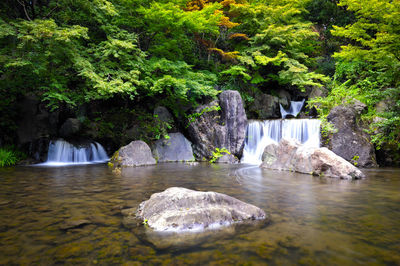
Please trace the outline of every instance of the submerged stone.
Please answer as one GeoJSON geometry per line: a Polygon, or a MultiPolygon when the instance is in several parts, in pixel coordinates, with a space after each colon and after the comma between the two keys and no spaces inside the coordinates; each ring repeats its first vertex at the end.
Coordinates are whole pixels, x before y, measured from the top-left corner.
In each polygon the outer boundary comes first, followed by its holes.
{"type": "Polygon", "coordinates": [[[65,221],[60,227],[61,230],[67,230],[75,228],[78,228],[92,223],[91,221],[87,220],[67,220],[69,221],[65,221]]]}
{"type": "Polygon", "coordinates": [[[151,196],[149,200],[142,202],[136,212],[136,216],[152,229],[156,231],[170,231],[174,232],[185,231],[201,231],[204,229],[212,229],[240,222],[265,219],[266,215],[263,210],[253,205],[245,203],[227,195],[215,192],[201,192],[178,187],[171,187],[160,193],[156,193],[151,196]]]}
{"type": "Polygon", "coordinates": [[[263,162],[260,167],[270,169],[292,171],[308,174],[330,177],[344,179],[360,179],[365,177],[362,172],[350,163],[333,152],[326,148],[318,148],[301,145],[299,142],[293,139],[282,139],[279,143],[279,145],[271,144],[266,147],[263,154],[263,162]]]}

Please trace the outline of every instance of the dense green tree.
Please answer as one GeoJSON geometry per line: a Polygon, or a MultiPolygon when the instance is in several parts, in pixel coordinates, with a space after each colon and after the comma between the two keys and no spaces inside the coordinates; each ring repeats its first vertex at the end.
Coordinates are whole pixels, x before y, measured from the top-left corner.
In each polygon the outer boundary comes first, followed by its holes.
{"type": "Polygon", "coordinates": [[[331,93],[327,99],[319,99],[322,104],[321,111],[327,113],[332,106],[348,102],[356,98],[366,103],[369,108],[368,114],[364,115],[364,119],[376,122],[371,124],[371,131],[374,141],[378,148],[382,145],[389,145],[400,151],[400,27],[400,1],[376,0],[366,2],[361,0],[341,0],[339,6],[346,8],[356,16],[355,21],[345,26],[333,26],[332,34],[345,40],[340,51],[334,54],[337,61],[335,73],[335,82],[331,93]]]}
{"type": "Polygon", "coordinates": [[[249,86],[265,91],[281,87],[286,88],[292,87],[300,90],[304,90],[306,86],[320,86],[328,80],[324,75],[316,73],[312,70],[314,65],[313,54],[318,35],[314,30],[311,23],[304,20],[303,16],[305,1],[258,1],[252,4],[238,5],[233,9],[238,15],[235,21],[241,21],[240,25],[233,29],[236,32],[244,33],[247,38],[242,39],[237,46],[239,53],[238,57],[239,65],[234,65],[221,74],[238,77],[244,81],[244,86],[249,86]],[[246,42],[245,46],[242,42],[246,42]]]}
{"type": "Polygon", "coordinates": [[[327,84],[331,91],[327,98],[318,100],[322,117],[332,106],[357,98],[368,104],[370,110],[364,119],[371,119],[378,114],[382,119],[373,126],[377,145],[387,143],[394,145],[399,142],[399,90],[400,27],[399,1],[373,0],[367,3],[363,0],[268,0],[175,0],[171,1],[163,0],[142,1],[138,0],[16,0],[5,0],[0,3],[0,126],[3,141],[12,142],[15,129],[16,110],[15,106],[20,96],[29,93],[37,95],[52,110],[67,106],[74,111],[83,104],[108,101],[121,104],[121,110],[131,113],[128,106],[141,106],[143,117],[159,104],[169,107],[176,116],[184,115],[189,109],[227,89],[238,89],[248,102],[259,92],[270,93],[277,89],[304,90],[309,87],[326,85],[329,80],[325,75],[333,76],[333,82],[327,84]],[[382,106],[383,101],[387,107],[384,113],[376,114],[376,106],[382,106]]]}

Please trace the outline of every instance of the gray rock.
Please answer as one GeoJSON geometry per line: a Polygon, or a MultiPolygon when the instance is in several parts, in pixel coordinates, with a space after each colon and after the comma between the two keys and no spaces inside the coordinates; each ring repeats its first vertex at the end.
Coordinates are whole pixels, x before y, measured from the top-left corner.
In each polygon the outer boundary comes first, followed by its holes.
{"type": "Polygon", "coordinates": [[[231,154],[224,154],[224,155],[216,160],[217,163],[221,163],[234,164],[239,163],[239,162],[238,158],[231,154]]]}
{"type": "Polygon", "coordinates": [[[249,111],[254,114],[255,118],[263,120],[273,118],[281,118],[280,109],[280,104],[285,108],[289,108],[291,99],[289,92],[282,90],[278,91],[278,96],[270,95],[271,94],[257,93],[254,97],[254,101],[252,105],[248,106],[249,111]]]}
{"type": "Polygon", "coordinates": [[[304,146],[295,140],[291,139],[282,139],[278,145],[274,144],[271,144],[266,147],[263,154],[263,162],[260,167],[270,169],[292,171],[309,174],[344,179],[360,179],[365,177],[362,172],[350,163],[326,148],[316,148],[304,146]]]}
{"type": "Polygon", "coordinates": [[[156,115],[161,121],[170,123],[174,121],[173,117],[168,110],[168,109],[162,106],[159,106],[154,109],[154,115],[156,115]]]}
{"type": "MultiPolygon", "coordinates": [[[[168,123],[169,127],[170,128],[165,128],[167,132],[178,132],[177,126],[175,125],[173,116],[171,114],[166,107],[162,106],[159,106],[154,109],[154,115],[157,116],[160,121],[164,123],[168,123]]],[[[165,124],[164,126],[166,126],[165,124]]]]}
{"type": "Polygon", "coordinates": [[[81,123],[78,119],[74,118],[68,118],[63,124],[60,129],[60,132],[59,132],[62,137],[68,137],[72,136],[76,134],[80,131],[81,127],[81,123]]]}
{"type": "Polygon", "coordinates": [[[115,167],[137,166],[146,165],[151,165],[156,164],[156,160],[152,156],[150,148],[145,142],[141,141],[133,141],[126,146],[121,147],[117,152],[115,152],[110,161],[115,167]]]}
{"type": "Polygon", "coordinates": [[[247,119],[240,94],[236,91],[227,90],[221,93],[219,97],[219,101],[214,101],[206,105],[201,106],[194,111],[202,116],[198,117],[189,125],[188,130],[193,143],[195,155],[200,159],[210,159],[216,148],[225,148],[232,154],[240,158],[243,149],[247,123],[247,119]],[[218,106],[222,108],[218,111],[214,108],[218,106]]]}
{"type": "Polygon", "coordinates": [[[221,93],[219,97],[220,104],[222,113],[221,118],[226,128],[226,136],[225,143],[224,147],[228,149],[228,151],[240,158],[243,148],[247,125],[247,119],[245,111],[240,94],[236,91],[232,91],[228,90],[221,93]]]}
{"type": "Polygon", "coordinates": [[[338,155],[349,161],[354,163],[361,167],[377,167],[376,158],[374,147],[370,140],[369,136],[363,129],[367,127],[361,124],[360,115],[366,108],[365,104],[358,101],[349,106],[338,106],[333,108],[327,118],[329,122],[333,124],[337,131],[329,136],[328,148],[338,155]]]}
{"type": "Polygon", "coordinates": [[[161,139],[156,141],[154,145],[153,152],[154,157],[160,162],[183,161],[194,161],[193,151],[191,145],[190,141],[185,138],[183,134],[179,133],[169,133],[169,139],[161,139]]]}
{"type": "Polygon", "coordinates": [[[378,114],[381,113],[385,112],[389,110],[389,107],[394,105],[393,100],[389,100],[385,99],[386,100],[383,100],[377,103],[375,107],[376,107],[376,111],[378,114]]]}
{"type": "Polygon", "coordinates": [[[327,90],[324,88],[316,87],[312,87],[312,88],[308,96],[309,99],[311,99],[319,97],[326,97],[327,95],[327,90]]]}
{"type": "Polygon", "coordinates": [[[131,213],[127,215],[134,216],[142,221],[155,231],[171,232],[197,231],[207,229],[214,229],[222,226],[226,226],[234,223],[265,219],[266,215],[263,210],[253,205],[248,204],[227,195],[215,192],[201,192],[178,187],[171,187],[162,192],[153,194],[150,199],[141,203],[137,209],[136,214],[131,213]]]}

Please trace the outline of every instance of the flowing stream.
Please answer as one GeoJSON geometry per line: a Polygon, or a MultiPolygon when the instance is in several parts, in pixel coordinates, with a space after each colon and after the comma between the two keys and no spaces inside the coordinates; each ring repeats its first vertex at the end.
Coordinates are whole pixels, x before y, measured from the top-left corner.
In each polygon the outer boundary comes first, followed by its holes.
{"type": "Polygon", "coordinates": [[[361,265],[400,265],[400,169],[378,169],[364,170],[367,176],[365,180],[345,181],[315,177],[296,173],[266,170],[246,165],[223,165],[171,163],[147,167],[123,168],[120,174],[115,174],[104,164],[58,167],[20,167],[0,169],[0,265],[176,265],[361,265]],[[271,224],[240,231],[229,231],[217,238],[209,238],[190,246],[170,249],[157,249],[146,236],[146,226],[139,224],[133,228],[128,228],[123,225],[122,209],[136,207],[154,193],[162,191],[171,186],[178,186],[204,191],[214,191],[224,193],[260,207],[271,216],[271,224]],[[65,223],[72,223],[71,229],[66,229],[65,223]],[[72,226],[80,220],[81,226],[72,226]]]}

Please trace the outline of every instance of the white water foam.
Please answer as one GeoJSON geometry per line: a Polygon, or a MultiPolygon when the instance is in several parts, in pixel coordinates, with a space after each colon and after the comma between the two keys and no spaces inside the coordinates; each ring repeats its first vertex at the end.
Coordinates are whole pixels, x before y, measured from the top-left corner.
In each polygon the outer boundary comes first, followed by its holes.
{"type": "Polygon", "coordinates": [[[280,103],[280,108],[281,116],[282,118],[286,118],[289,115],[296,117],[300,112],[304,104],[305,100],[304,98],[302,101],[291,101],[290,104],[291,102],[289,109],[287,110],[286,111],[280,103]]]}

